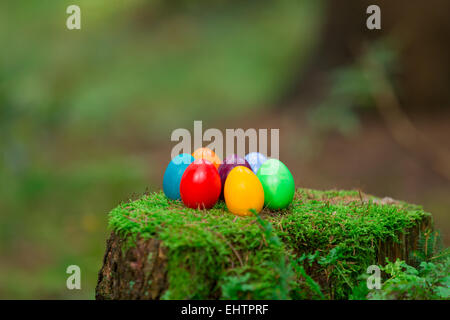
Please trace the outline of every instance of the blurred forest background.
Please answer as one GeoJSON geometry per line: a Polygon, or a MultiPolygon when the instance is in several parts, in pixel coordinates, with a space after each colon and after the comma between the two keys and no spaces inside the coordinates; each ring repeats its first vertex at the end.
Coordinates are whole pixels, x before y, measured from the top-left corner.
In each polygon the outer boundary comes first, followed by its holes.
{"type": "Polygon", "coordinates": [[[367,193],[399,199],[419,204],[432,213],[447,245],[450,231],[450,112],[450,43],[449,0],[413,1],[317,0],[189,1],[103,0],[17,1],[7,0],[0,3],[0,190],[0,298],[93,298],[98,271],[101,265],[107,234],[107,213],[123,200],[161,188],[164,169],[170,159],[170,132],[181,127],[192,130],[194,120],[203,120],[203,128],[280,128],[280,158],[292,170],[298,186],[323,189],[338,188],[343,189],[358,188],[367,193]],[[82,30],[66,30],[66,7],[77,3],[82,9],[82,30]],[[366,29],[366,7],[378,3],[382,11],[382,31],[366,29]],[[67,290],[65,269],[72,264],[80,265],[82,272],[82,290],[67,290]]]}

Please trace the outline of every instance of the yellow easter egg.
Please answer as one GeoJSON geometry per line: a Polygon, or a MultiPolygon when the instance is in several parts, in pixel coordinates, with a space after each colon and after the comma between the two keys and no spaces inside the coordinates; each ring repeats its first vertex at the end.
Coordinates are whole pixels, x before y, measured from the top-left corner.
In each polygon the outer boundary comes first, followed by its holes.
{"type": "Polygon", "coordinates": [[[264,206],[264,190],[261,183],[255,174],[249,168],[242,166],[237,166],[231,170],[225,182],[224,189],[224,196],[227,207],[229,211],[236,215],[243,216],[254,214],[250,210],[255,210],[258,214],[264,206]]]}

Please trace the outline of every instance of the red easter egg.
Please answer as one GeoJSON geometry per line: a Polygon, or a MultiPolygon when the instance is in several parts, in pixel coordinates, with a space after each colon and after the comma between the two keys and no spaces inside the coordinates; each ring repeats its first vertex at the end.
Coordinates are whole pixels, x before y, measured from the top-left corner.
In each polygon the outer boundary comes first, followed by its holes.
{"type": "Polygon", "coordinates": [[[182,201],[187,207],[197,209],[209,209],[213,207],[218,200],[221,192],[221,180],[217,168],[211,162],[204,159],[198,159],[191,163],[186,169],[181,179],[180,186],[180,193],[182,201]]]}

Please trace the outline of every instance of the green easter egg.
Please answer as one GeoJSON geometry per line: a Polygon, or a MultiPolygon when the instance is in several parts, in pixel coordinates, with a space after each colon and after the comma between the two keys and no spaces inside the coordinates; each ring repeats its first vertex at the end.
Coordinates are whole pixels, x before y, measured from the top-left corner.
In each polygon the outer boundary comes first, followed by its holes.
{"type": "Polygon", "coordinates": [[[265,206],[271,209],[282,209],[287,207],[292,202],[295,192],[295,183],[292,175],[288,168],[280,161],[276,159],[269,159],[262,164],[257,173],[257,175],[264,189],[264,202],[265,206]]]}

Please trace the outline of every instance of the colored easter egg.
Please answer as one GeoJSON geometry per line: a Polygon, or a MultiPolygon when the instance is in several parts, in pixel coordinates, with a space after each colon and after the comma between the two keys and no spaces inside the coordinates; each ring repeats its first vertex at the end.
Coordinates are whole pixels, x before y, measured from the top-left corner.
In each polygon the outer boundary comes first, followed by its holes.
{"type": "Polygon", "coordinates": [[[195,159],[204,159],[209,161],[210,162],[217,168],[220,166],[221,162],[220,158],[210,149],[208,148],[200,148],[196,150],[195,150],[192,155],[195,159]]]}
{"type": "Polygon", "coordinates": [[[224,188],[224,197],[228,210],[234,214],[241,216],[252,215],[252,209],[259,213],[263,207],[264,203],[264,192],[262,184],[252,170],[243,166],[237,166],[231,170],[226,180],[224,188]]]}
{"type": "Polygon", "coordinates": [[[213,207],[218,200],[221,192],[221,182],[220,177],[216,168],[212,163],[204,159],[197,159],[187,167],[181,179],[180,186],[180,192],[183,203],[189,208],[208,209],[213,207]]]}
{"type": "Polygon", "coordinates": [[[250,165],[252,169],[252,171],[256,174],[261,165],[266,161],[267,161],[267,158],[262,154],[258,152],[253,152],[246,155],[245,158],[250,165]]]}
{"type": "Polygon", "coordinates": [[[177,200],[181,199],[180,192],[180,184],[182,176],[187,167],[195,160],[194,157],[189,154],[183,153],[173,158],[169,163],[165,171],[163,178],[163,189],[164,193],[168,198],[173,200],[177,200]]]}
{"type": "Polygon", "coordinates": [[[224,200],[224,188],[225,182],[231,170],[237,166],[243,166],[248,168],[251,169],[251,168],[247,161],[243,158],[235,154],[231,154],[233,155],[228,156],[219,167],[218,171],[220,176],[222,185],[222,189],[220,198],[224,200]]]}
{"type": "Polygon", "coordinates": [[[269,159],[261,165],[258,171],[257,176],[261,182],[264,190],[265,206],[271,209],[282,209],[287,207],[292,202],[295,191],[295,185],[293,177],[288,168],[280,161],[276,159],[269,159]]]}

